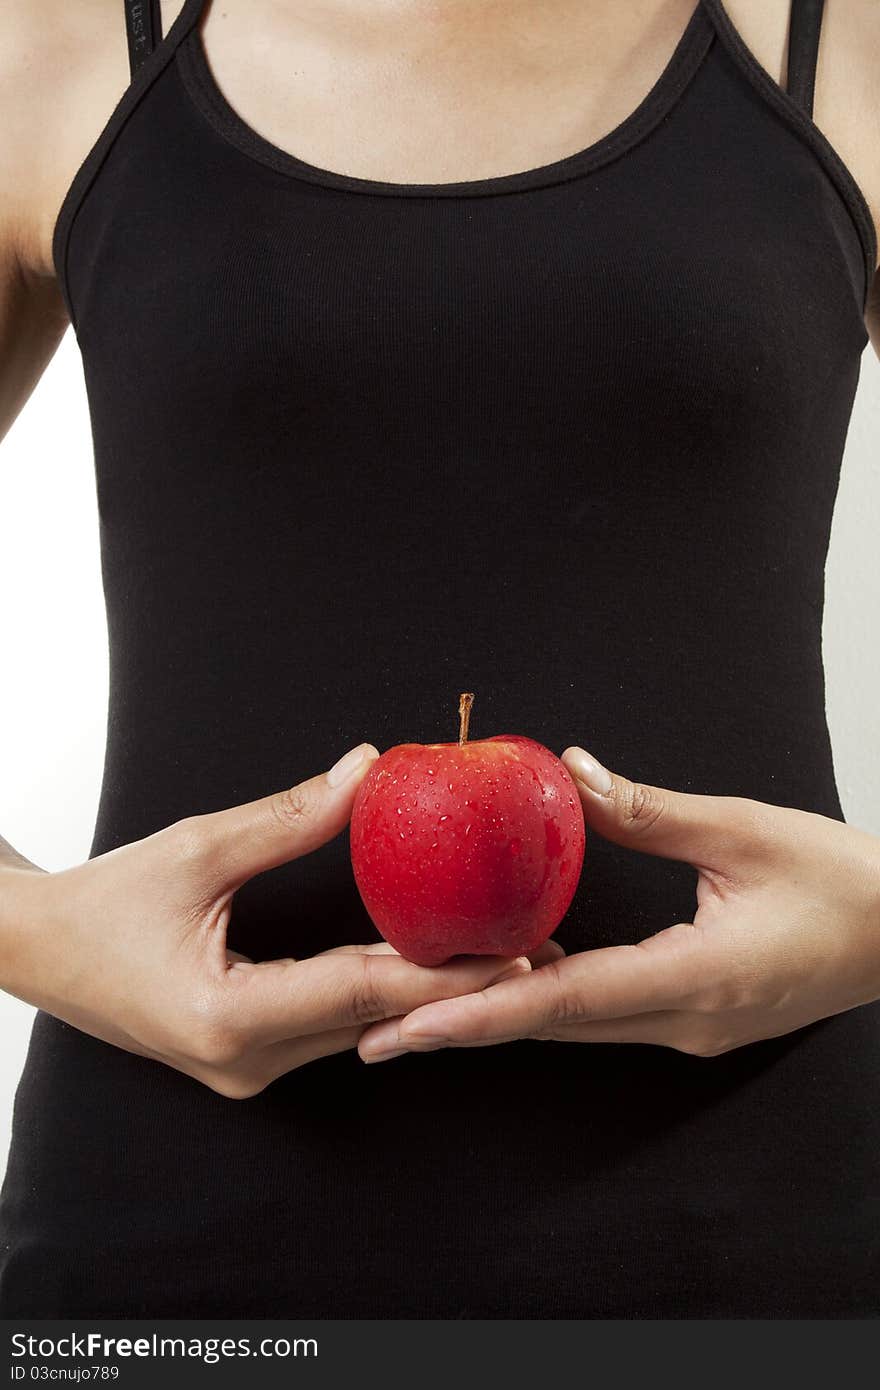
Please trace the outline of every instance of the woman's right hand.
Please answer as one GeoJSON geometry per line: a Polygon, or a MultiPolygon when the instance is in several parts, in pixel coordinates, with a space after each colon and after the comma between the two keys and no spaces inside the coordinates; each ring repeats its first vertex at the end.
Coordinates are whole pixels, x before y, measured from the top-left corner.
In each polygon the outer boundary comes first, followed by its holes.
{"type": "MultiPolygon", "coordinates": [[[[385,943],[338,947],[304,959],[289,958],[256,963],[226,948],[226,935],[234,891],[254,875],[317,849],[340,833],[349,820],[357,786],[379,751],[363,743],[333,768],[294,787],[230,809],[190,816],[157,832],[68,869],[49,873],[11,866],[0,871],[1,983],[9,992],[108,1043],[177,1068],[231,1099],[251,1097],[280,1075],[320,1057],[356,1046],[363,1029],[377,1020],[405,1015],[424,1003],[479,990],[510,972],[531,969],[526,958],[460,957],[436,969],[412,965],[385,943]]],[[[549,942],[535,962],[563,954],[549,942]]],[[[295,904],[291,904],[291,936],[295,937],[295,904]]]]}

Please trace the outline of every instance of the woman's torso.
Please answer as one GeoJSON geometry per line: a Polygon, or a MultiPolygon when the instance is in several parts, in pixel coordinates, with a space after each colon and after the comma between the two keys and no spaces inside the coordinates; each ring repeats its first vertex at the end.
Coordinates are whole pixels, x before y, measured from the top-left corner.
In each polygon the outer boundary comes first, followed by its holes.
{"type": "MultiPolygon", "coordinates": [[[[824,562],[842,451],[866,335],[863,312],[878,245],[863,189],[810,116],[759,67],[716,2],[689,8],[656,78],[577,154],[491,175],[492,142],[474,141],[468,184],[412,180],[413,147],[401,151],[406,176],[367,179],[293,157],[238,116],[212,75],[190,0],[79,171],[53,230],[53,255],[82,354],[92,416],[111,660],[107,755],[93,856],[186,815],[246,800],[308,775],[349,744],[450,740],[459,690],[476,691],[472,736],[524,732],[557,750],[579,741],[635,778],[686,790],[753,797],[841,817],[825,714],[821,642],[824,562]]],[[[8,1249],[0,1287],[8,1312],[103,1313],[249,1313],[358,1316],[852,1316],[876,1311],[878,1009],[872,1007],[709,1061],[653,1049],[530,1043],[412,1057],[367,1070],[353,1054],[325,1059],[235,1106],[191,1080],[39,1015],[22,1084],[2,1212],[8,1249]]],[[[375,936],[353,885],[345,834],[314,855],[252,881],[237,895],[230,943],[254,956],[298,954],[375,936]]],[[[687,866],[631,854],[591,837],[582,882],[557,936],[568,951],[639,938],[693,913],[695,873],[687,866]]]]}

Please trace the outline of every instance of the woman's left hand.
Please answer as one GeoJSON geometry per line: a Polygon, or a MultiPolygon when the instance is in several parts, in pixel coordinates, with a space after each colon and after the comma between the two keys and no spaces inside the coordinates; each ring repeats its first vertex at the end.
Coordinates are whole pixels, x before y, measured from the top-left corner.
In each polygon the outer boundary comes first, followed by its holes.
{"type": "Polygon", "coordinates": [[[526,1038],[592,1042],[655,1043],[707,1058],[761,1039],[782,1035],[819,1019],[880,998],[880,838],[821,815],[732,796],[695,795],[633,782],[608,772],[580,748],[569,747],[562,756],[578,787],[588,828],[625,847],[690,863],[698,872],[697,909],[693,922],[679,922],[636,944],[597,949],[558,958],[523,976],[465,995],[423,1005],[406,1015],[372,1024],[361,1034],[358,1049],[364,1061],[379,1061],[406,1051],[429,1051],[448,1046],[479,1046],[526,1038]]]}

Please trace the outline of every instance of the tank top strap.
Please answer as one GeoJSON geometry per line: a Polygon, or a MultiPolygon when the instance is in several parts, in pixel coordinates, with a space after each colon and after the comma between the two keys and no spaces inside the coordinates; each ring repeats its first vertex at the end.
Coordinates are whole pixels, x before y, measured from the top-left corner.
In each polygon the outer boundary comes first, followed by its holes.
{"type": "Polygon", "coordinates": [[[125,19],[130,71],[133,78],[144,61],[162,39],[162,25],[160,0],[124,0],[125,19]]]}
{"type": "Polygon", "coordinates": [[[69,237],[74,220],[84,198],[112,147],[123,131],[131,115],[154,87],[158,78],[172,60],[181,42],[199,21],[206,0],[184,0],[165,35],[162,31],[159,0],[124,0],[124,10],[131,74],[131,79],[76,172],[65,194],[56,219],[52,242],[53,263],[74,333],[78,334],[77,318],[68,287],[66,266],[69,237]]]}
{"type": "Polygon", "coordinates": [[[791,0],[789,23],[787,77],[787,92],[811,118],[820,34],[823,12],[823,0],[791,0]]]}

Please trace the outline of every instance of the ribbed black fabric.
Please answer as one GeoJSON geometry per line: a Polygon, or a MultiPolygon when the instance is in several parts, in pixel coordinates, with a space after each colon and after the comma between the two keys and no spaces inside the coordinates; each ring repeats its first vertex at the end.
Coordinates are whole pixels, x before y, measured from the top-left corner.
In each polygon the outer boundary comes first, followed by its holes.
{"type": "MultiPolygon", "coordinates": [[[[109,733],[93,856],[185,816],[238,803],[317,772],[353,743],[451,740],[460,689],[477,692],[472,736],[523,732],[557,750],[578,741],[625,774],[678,789],[753,797],[842,819],[826,723],[821,645],[824,565],[840,463],[866,336],[863,313],[878,243],[856,181],[806,111],[750,55],[717,0],[698,4],[671,61],[634,114],[584,152],[531,171],[447,185],[394,185],[317,169],[255,135],[218,92],[199,41],[200,0],[191,1],[144,62],[72,184],[56,226],[55,260],[82,354],[92,416],[111,655],[109,733]]],[[[292,1073],[249,1102],[232,1103],[182,1075],[38,1014],[18,1095],[2,1211],[0,1310],[6,1315],[288,1315],[366,1317],[854,1317],[880,1312],[880,1010],[871,1006],[710,1061],[647,1047],[526,1042],[408,1057],[368,1068],[349,1053],[292,1073]]],[[[237,896],[231,943],[259,958],[375,938],[354,887],[345,834],[315,854],[253,881],[237,896]]],[[[590,836],[582,882],[558,936],[568,951],[636,939],[693,914],[695,874],[689,867],[625,851],[590,836]]]]}

